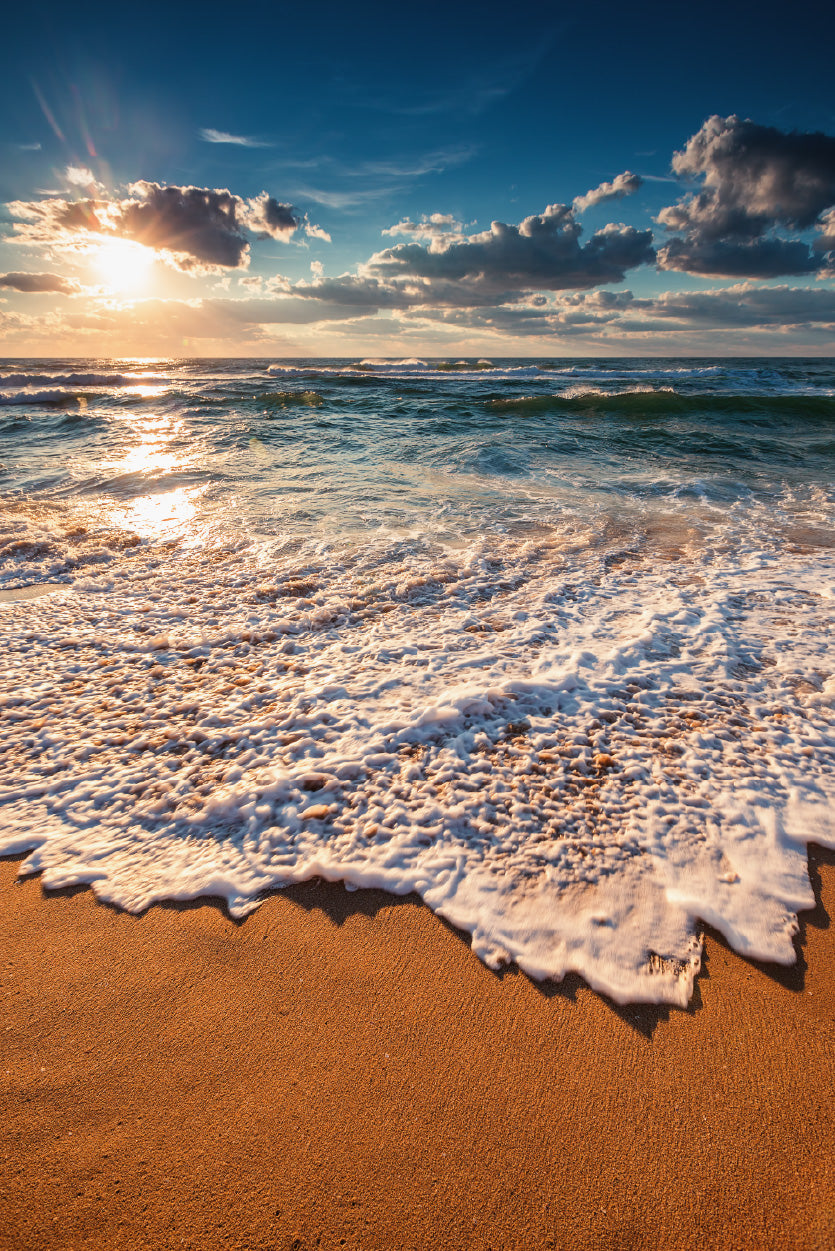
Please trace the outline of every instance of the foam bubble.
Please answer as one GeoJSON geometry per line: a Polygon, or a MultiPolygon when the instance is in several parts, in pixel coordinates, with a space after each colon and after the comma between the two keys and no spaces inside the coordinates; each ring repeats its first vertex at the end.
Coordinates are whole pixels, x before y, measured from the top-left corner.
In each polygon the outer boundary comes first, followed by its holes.
{"type": "Polygon", "coordinates": [[[835,739],[832,684],[831,599],[819,592],[835,580],[830,558],[679,549],[671,555],[659,541],[646,550],[572,551],[556,533],[550,540],[476,542],[455,553],[412,544],[343,544],[282,559],[268,553],[133,551],[111,559],[105,584],[78,582],[41,599],[2,602],[8,680],[2,700],[4,851],[32,850],[23,871],[40,872],[47,887],[88,882],[99,897],[136,912],[159,900],[221,894],[236,917],[251,911],[268,890],[315,876],[419,896],[471,936],[476,953],[493,967],[512,960],[536,979],[575,971],[615,999],[687,1003],[700,960],[699,921],[710,921],[739,950],[755,958],[791,962],[797,910],[813,905],[802,844],[809,838],[835,845],[835,739]]]}

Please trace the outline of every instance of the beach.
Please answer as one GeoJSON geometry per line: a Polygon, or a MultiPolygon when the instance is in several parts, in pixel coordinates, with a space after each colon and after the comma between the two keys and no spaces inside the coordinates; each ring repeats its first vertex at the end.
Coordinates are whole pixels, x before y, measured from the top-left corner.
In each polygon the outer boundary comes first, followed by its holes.
{"type": "Polygon", "coordinates": [[[810,847],[817,907],[801,916],[800,962],[790,969],[747,963],[709,931],[693,998],[686,1011],[657,1005],[617,1007],[571,976],[563,984],[535,983],[514,969],[495,974],[474,956],[466,940],[416,900],[315,882],[274,894],[251,916],[237,924],[213,901],[155,907],[139,917],[101,905],[81,887],[44,893],[37,878],[16,882],[20,860],[2,862],[4,1180],[0,1200],[0,1247],[14,1251],[42,1248],[475,1248],[702,1248],[824,1251],[835,1243],[835,1164],[833,1158],[835,1055],[835,855],[810,847]]]}
{"type": "Polygon", "coordinates": [[[835,942],[828,918],[835,903],[835,494],[835,375],[828,360],[732,359],[424,361],[8,360],[0,374],[0,606],[5,680],[0,696],[0,924],[4,938],[2,1251],[114,1248],[270,1248],[681,1249],[816,1251],[835,1246],[835,942]]]}

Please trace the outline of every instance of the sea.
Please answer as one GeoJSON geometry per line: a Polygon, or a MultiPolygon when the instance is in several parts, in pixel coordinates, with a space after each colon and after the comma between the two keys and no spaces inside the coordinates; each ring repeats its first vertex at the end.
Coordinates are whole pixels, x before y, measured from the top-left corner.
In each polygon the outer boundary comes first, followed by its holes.
{"type": "Polygon", "coordinates": [[[806,843],[835,846],[835,362],[831,359],[84,359],[0,360],[0,850],[50,889],[86,883],[99,899],[137,913],[160,901],[221,896],[232,917],[244,918],[273,891],[311,878],[417,896],[470,939],[473,952],[494,969],[513,964],[536,980],[576,973],[612,1000],[688,1004],[708,924],[744,956],[789,964],[797,958],[798,912],[814,906],[806,843]]]}

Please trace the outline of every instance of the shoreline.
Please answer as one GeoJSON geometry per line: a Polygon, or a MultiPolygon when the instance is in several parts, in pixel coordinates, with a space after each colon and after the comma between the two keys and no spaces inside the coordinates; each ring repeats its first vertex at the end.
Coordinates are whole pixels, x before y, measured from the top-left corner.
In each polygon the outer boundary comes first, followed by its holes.
{"type": "Polygon", "coordinates": [[[801,916],[801,959],[795,967],[761,966],[737,956],[709,929],[702,972],[687,1010],[652,1005],[618,1008],[571,976],[561,984],[536,984],[514,969],[496,975],[477,960],[464,937],[415,900],[315,881],[275,893],[245,921],[233,922],[215,900],[160,905],[137,917],[97,903],[85,886],[44,893],[37,878],[14,882],[22,856],[0,860],[5,963],[3,1196],[0,1200],[0,1248],[19,1251],[41,1248],[395,1248],[680,1248],[823,1250],[835,1242],[835,1107],[835,932],[828,918],[835,904],[835,853],[811,845],[809,866],[818,906],[801,916]]]}

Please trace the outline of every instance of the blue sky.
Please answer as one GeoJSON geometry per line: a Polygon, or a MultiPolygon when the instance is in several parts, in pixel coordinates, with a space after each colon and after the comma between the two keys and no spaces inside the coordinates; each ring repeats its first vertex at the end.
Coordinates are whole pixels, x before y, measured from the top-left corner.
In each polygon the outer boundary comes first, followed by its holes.
{"type": "Polygon", "coordinates": [[[85,3],[33,6],[6,19],[0,73],[0,321],[4,354],[450,355],[558,355],[784,351],[833,353],[835,214],[835,103],[831,66],[835,18],[830,4],[804,5],[800,20],[753,15],[750,6],[589,5],[277,5],[145,4],[141,8],[85,3]]]}

